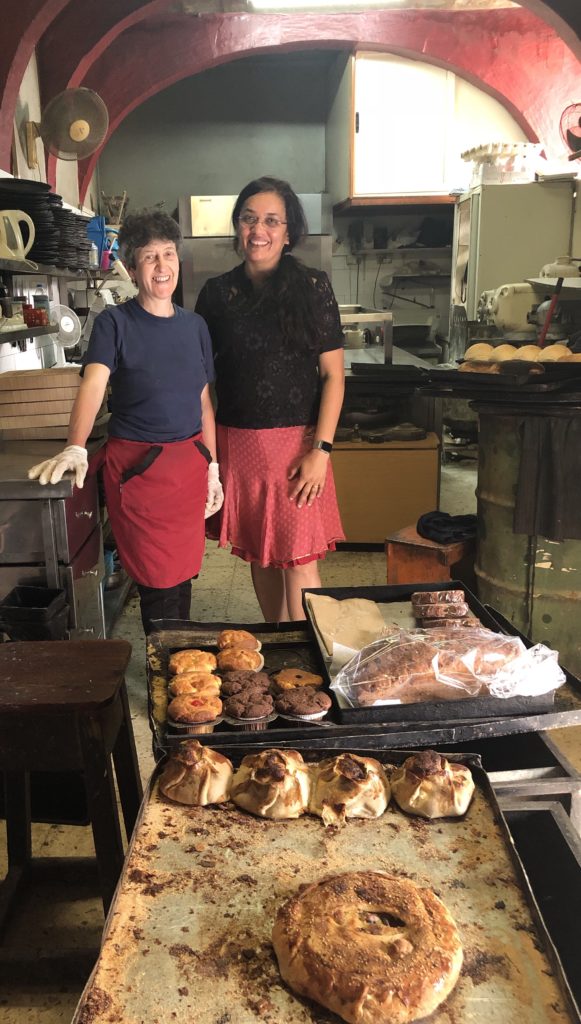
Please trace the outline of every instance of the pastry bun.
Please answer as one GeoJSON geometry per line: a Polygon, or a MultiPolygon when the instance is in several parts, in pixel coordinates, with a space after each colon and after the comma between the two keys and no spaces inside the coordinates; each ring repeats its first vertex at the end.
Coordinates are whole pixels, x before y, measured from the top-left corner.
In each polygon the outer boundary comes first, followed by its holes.
{"type": "Polygon", "coordinates": [[[507,343],[504,343],[494,348],[493,357],[494,361],[504,361],[514,359],[517,351],[516,347],[507,343]]]}
{"type": "Polygon", "coordinates": [[[466,350],[464,357],[467,360],[488,360],[494,358],[494,349],[492,345],[487,343],[475,343],[466,350]]]}
{"type": "Polygon", "coordinates": [[[273,819],[298,818],[307,809],[310,785],[309,770],[300,753],[292,750],[268,749],[244,757],[239,768],[235,773],[231,790],[231,798],[237,806],[258,816],[273,819]]]}
{"type": "Polygon", "coordinates": [[[444,756],[432,750],[425,750],[411,756],[395,769],[391,777],[392,794],[399,807],[406,812],[430,819],[453,816],[460,816],[466,813],[472,798],[475,788],[470,769],[463,765],[449,762],[444,756]]]}
{"type": "Polygon", "coordinates": [[[261,642],[249,632],[245,630],[235,630],[227,629],[220,632],[217,638],[217,646],[220,651],[229,648],[235,648],[253,651],[260,651],[261,647],[261,642]]]}
{"type": "Polygon", "coordinates": [[[218,669],[222,672],[228,672],[240,670],[252,671],[256,672],[262,669],[264,665],[264,658],[259,652],[240,648],[228,647],[218,653],[217,660],[218,669]]]}
{"type": "Polygon", "coordinates": [[[518,360],[535,361],[539,361],[540,357],[542,351],[538,345],[531,344],[518,347],[513,358],[518,360]]]}
{"type": "Polygon", "coordinates": [[[285,668],[273,674],[274,687],[277,692],[281,692],[303,686],[319,689],[323,684],[323,679],[320,675],[314,674],[302,669],[289,668],[285,668]]]}
{"type": "Polygon", "coordinates": [[[175,752],[171,754],[160,777],[159,788],[166,797],[178,803],[200,806],[228,801],[233,774],[233,768],[229,759],[220,753],[202,745],[196,740],[189,740],[181,743],[175,752]]]}
{"type": "Polygon", "coordinates": [[[571,353],[563,358],[563,361],[568,362],[581,362],[581,352],[577,353],[571,353]]]}
{"type": "Polygon", "coordinates": [[[539,361],[544,362],[548,361],[550,362],[559,361],[567,357],[571,352],[565,344],[553,344],[541,349],[540,348],[539,361]]]}
{"type": "Polygon", "coordinates": [[[354,871],[323,879],[307,886],[279,909],[272,932],[272,940],[282,978],[299,995],[315,1000],[351,1024],[404,1024],[430,1015],[446,998],[455,986],[461,971],[463,956],[461,940],[453,918],[445,906],[431,890],[421,888],[408,879],[377,871],[354,871]]]}
{"type": "Polygon", "coordinates": [[[469,372],[476,373],[499,373],[499,366],[497,362],[471,361],[465,361],[459,366],[459,370],[465,373],[469,372]]]}
{"type": "Polygon", "coordinates": [[[194,694],[177,695],[169,704],[167,710],[168,718],[177,723],[184,724],[195,724],[213,721],[222,711],[222,703],[218,696],[212,693],[194,694]]]}
{"type": "Polygon", "coordinates": [[[349,753],[342,753],[337,756],[325,759],[312,769],[312,778],[311,791],[308,808],[309,812],[322,818],[325,826],[343,824],[347,818],[377,818],[386,810],[390,797],[390,785],[382,765],[376,760],[370,757],[364,757],[349,753]]]}
{"type": "Polygon", "coordinates": [[[170,678],[168,689],[169,694],[174,697],[186,694],[213,694],[218,696],[220,692],[220,678],[212,673],[194,672],[182,672],[170,678]]]}
{"type": "Polygon", "coordinates": [[[215,655],[211,652],[194,649],[182,649],[171,654],[169,661],[169,670],[171,674],[176,674],[188,671],[213,672],[217,666],[217,660],[215,655]]]}

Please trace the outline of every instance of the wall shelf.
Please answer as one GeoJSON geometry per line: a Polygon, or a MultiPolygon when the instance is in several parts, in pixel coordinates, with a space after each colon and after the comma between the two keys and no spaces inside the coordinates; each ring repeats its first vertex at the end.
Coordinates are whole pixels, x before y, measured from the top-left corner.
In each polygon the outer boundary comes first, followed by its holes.
{"type": "Polygon", "coordinates": [[[24,261],[0,259],[0,271],[7,271],[14,274],[36,275],[54,277],[64,277],[68,279],[81,279],[103,276],[104,272],[98,268],[89,268],[82,270],[64,268],[41,264],[37,264],[37,269],[33,269],[29,264],[24,261]]]}
{"type": "Polygon", "coordinates": [[[407,208],[413,208],[415,212],[419,212],[416,207],[451,206],[455,204],[457,196],[445,194],[419,196],[407,195],[373,196],[356,196],[348,198],[333,205],[333,211],[334,215],[347,214],[364,210],[372,211],[390,207],[407,208]]]}
{"type": "Polygon", "coordinates": [[[54,334],[58,332],[58,324],[51,324],[37,327],[26,327],[10,330],[0,330],[0,343],[14,342],[43,335],[54,334]]]}
{"type": "Polygon", "coordinates": [[[427,257],[440,257],[446,255],[451,256],[451,246],[430,248],[424,247],[403,247],[388,249],[360,249],[351,251],[351,255],[358,256],[384,256],[395,257],[399,255],[413,255],[420,258],[427,257]]]}

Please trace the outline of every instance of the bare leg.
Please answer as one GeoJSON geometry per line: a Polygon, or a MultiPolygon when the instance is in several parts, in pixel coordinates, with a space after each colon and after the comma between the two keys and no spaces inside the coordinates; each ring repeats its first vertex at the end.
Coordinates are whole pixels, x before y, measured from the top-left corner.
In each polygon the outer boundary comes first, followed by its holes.
{"type": "Polygon", "coordinates": [[[321,583],[317,559],[303,565],[298,565],[284,570],[284,578],[287,606],[290,620],[300,620],[306,618],[302,603],[302,588],[314,589],[321,587],[321,583]]]}
{"type": "Polygon", "coordinates": [[[251,562],[251,574],[256,595],[265,621],[270,622],[289,621],[289,613],[286,600],[283,570],[272,567],[262,567],[256,562],[251,562]]]}

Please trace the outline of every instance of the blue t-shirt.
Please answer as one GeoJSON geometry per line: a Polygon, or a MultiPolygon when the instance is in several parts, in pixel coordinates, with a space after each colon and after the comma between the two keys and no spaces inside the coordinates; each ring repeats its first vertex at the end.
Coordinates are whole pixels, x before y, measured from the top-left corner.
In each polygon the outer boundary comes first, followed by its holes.
{"type": "Polygon", "coordinates": [[[83,364],[98,363],[106,365],[111,371],[111,417],[108,427],[109,434],[123,439],[161,443],[185,439],[201,431],[201,393],[205,385],[215,379],[211,343],[207,326],[201,316],[174,305],[175,316],[163,317],[150,314],[134,299],[102,312],[96,318],[83,364]]]}

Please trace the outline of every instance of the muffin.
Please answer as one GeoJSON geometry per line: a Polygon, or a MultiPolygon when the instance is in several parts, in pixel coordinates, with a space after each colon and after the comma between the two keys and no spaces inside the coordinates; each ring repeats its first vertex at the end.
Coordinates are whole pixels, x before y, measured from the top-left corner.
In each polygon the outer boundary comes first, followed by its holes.
{"type": "Polygon", "coordinates": [[[218,696],[189,694],[175,697],[168,705],[167,713],[170,720],[180,724],[191,724],[211,722],[222,712],[222,703],[218,696]]]}
{"type": "Polygon", "coordinates": [[[255,672],[251,671],[240,670],[224,673],[222,679],[221,693],[225,696],[229,697],[245,691],[251,689],[267,694],[271,684],[270,678],[266,672],[260,671],[255,672]]]}
{"type": "Polygon", "coordinates": [[[310,687],[316,689],[320,688],[323,684],[323,680],[321,676],[309,672],[301,669],[289,668],[285,668],[274,674],[273,679],[276,692],[280,693],[287,690],[291,690],[300,687],[310,687]]]}
{"type": "Polygon", "coordinates": [[[265,717],[271,714],[273,710],[273,698],[269,695],[263,692],[255,690],[248,690],[237,694],[228,698],[224,704],[224,711],[227,716],[237,719],[257,719],[265,717]]]}
{"type": "Polygon", "coordinates": [[[219,650],[234,648],[253,651],[259,651],[261,648],[261,643],[249,632],[245,630],[233,630],[227,629],[220,632],[217,638],[217,646],[219,650]]]}
{"type": "Polygon", "coordinates": [[[219,652],[217,658],[217,667],[222,672],[228,672],[240,670],[251,671],[257,672],[263,668],[264,664],[264,659],[262,655],[256,651],[246,650],[239,648],[228,648],[219,652]]]}
{"type": "Polygon", "coordinates": [[[217,660],[215,655],[208,651],[204,651],[192,649],[185,649],[174,652],[170,657],[169,662],[169,671],[173,674],[177,674],[188,671],[213,672],[217,665],[217,660]]]}
{"type": "Polygon", "coordinates": [[[312,687],[300,687],[292,690],[287,690],[275,698],[275,710],[281,714],[312,719],[323,717],[332,706],[332,701],[328,694],[312,687]]]}

